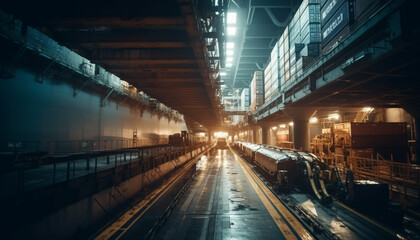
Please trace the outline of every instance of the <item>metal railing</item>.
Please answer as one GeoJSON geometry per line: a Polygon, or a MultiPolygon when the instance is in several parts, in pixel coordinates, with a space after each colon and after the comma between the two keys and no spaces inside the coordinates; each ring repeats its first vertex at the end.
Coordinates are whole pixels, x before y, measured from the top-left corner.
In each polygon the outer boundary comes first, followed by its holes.
{"type": "Polygon", "coordinates": [[[191,147],[178,147],[167,145],[160,145],[137,148],[125,149],[77,154],[57,156],[52,156],[46,159],[51,163],[31,169],[26,169],[22,168],[9,172],[0,174],[0,198],[7,198],[19,194],[49,187],[58,184],[69,183],[69,182],[83,177],[94,176],[101,174],[113,174],[117,168],[122,167],[130,169],[130,177],[154,168],[164,163],[175,159],[180,156],[185,155],[193,157],[193,150],[205,151],[206,146],[205,142],[191,147]]]}
{"type": "Polygon", "coordinates": [[[325,162],[331,166],[336,166],[343,175],[346,168],[352,170],[356,179],[364,179],[375,180],[379,182],[402,185],[420,189],[420,166],[406,163],[395,162],[381,159],[377,155],[377,158],[366,158],[334,154],[329,156],[322,156],[321,158],[325,160],[325,162]]]}
{"type": "Polygon", "coordinates": [[[25,152],[45,152],[49,154],[62,154],[97,151],[112,150],[126,148],[149,146],[160,144],[168,144],[168,138],[157,138],[155,139],[139,139],[135,141],[132,139],[99,140],[85,140],[63,141],[4,141],[0,142],[0,152],[18,152],[16,153],[25,152]]]}

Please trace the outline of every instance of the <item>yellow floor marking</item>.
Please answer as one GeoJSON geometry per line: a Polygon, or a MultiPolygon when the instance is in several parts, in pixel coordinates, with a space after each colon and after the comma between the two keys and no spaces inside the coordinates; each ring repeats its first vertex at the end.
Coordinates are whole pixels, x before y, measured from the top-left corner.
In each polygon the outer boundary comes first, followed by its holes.
{"type": "Polygon", "coordinates": [[[94,238],[97,240],[104,240],[108,239],[113,236],[114,233],[119,230],[124,230],[117,236],[117,240],[123,235],[124,235],[127,230],[131,228],[134,223],[152,206],[153,206],[156,201],[165,193],[169,190],[172,185],[184,174],[195,161],[191,161],[185,168],[184,167],[181,173],[177,175],[172,177],[164,184],[155,190],[150,194],[143,200],[128,211],[110,226],[104,230],[101,234],[94,238]],[[128,227],[122,228],[132,217],[145,207],[149,202],[150,204],[144,210],[140,215],[136,217],[128,227]],[[160,195],[151,203],[150,202],[156,195],[160,195]]]}
{"type": "Polygon", "coordinates": [[[239,161],[240,165],[248,179],[267,209],[279,228],[287,239],[297,239],[293,233],[289,228],[287,224],[274,208],[268,199],[269,198],[276,208],[281,212],[284,217],[290,224],[301,239],[308,240],[314,239],[311,235],[299,222],[288,210],[263,182],[253,173],[249,166],[247,166],[239,156],[233,151],[235,158],[239,161]]]}

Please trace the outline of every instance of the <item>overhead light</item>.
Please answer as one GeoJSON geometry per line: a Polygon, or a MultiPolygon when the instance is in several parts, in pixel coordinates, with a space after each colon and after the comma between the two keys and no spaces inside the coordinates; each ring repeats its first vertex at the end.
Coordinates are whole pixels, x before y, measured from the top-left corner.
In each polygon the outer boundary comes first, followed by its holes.
{"type": "Polygon", "coordinates": [[[227,63],[226,66],[227,67],[229,68],[232,67],[232,63],[227,63]]]}
{"type": "Polygon", "coordinates": [[[215,137],[219,138],[223,137],[221,138],[226,137],[228,136],[228,133],[226,132],[215,132],[214,135],[215,137]]]}
{"type": "Polygon", "coordinates": [[[286,128],[286,124],[280,124],[279,127],[282,128],[286,128]]]}
{"type": "Polygon", "coordinates": [[[338,120],[339,118],[339,114],[335,113],[333,114],[329,114],[328,117],[329,120],[338,120]]]}
{"type": "Polygon", "coordinates": [[[234,42],[227,42],[227,45],[226,45],[228,49],[230,49],[234,48],[234,44],[235,46],[234,42]]]}
{"type": "Polygon", "coordinates": [[[232,50],[227,50],[226,53],[229,57],[230,56],[234,55],[234,51],[232,50]]]}
{"type": "Polygon", "coordinates": [[[365,107],[360,111],[365,112],[370,112],[374,110],[374,108],[370,107],[365,107]]]}
{"type": "Polygon", "coordinates": [[[229,36],[233,36],[236,35],[236,27],[227,27],[227,33],[229,36]]]}
{"type": "Polygon", "coordinates": [[[237,13],[235,12],[229,12],[227,15],[227,23],[230,24],[235,24],[236,22],[237,13]]]}
{"type": "Polygon", "coordinates": [[[312,123],[317,123],[318,122],[318,118],[317,117],[313,117],[309,119],[309,122],[312,123]]]}
{"type": "Polygon", "coordinates": [[[220,75],[222,76],[226,76],[228,74],[225,72],[221,72],[220,75]]]}
{"type": "Polygon", "coordinates": [[[226,61],[228,62],[232,62],[233,61],[233,57],[227,57],[226,61]]]}
{"type": "Polygon", "coordinates": [[[293,122],[289,122],[289,126],[293,126],[295,124],[293,122]]]}
{"type": "Polygon", "coordinates": [[[271,128],[271,129],[275,131],[276,129],[277,131],[277,127],[275,126],[271,128]]]}

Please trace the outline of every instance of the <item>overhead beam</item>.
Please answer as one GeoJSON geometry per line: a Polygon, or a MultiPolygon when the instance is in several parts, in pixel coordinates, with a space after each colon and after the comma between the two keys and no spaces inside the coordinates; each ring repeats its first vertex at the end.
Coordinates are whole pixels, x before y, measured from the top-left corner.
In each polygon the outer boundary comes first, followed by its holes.
{"type": "Polygon", "coordinates": [[[182,30],[175,29],[147,29],[137,30],[139,29],[132,30],[134,29],[124,30],[121,29],[117,30],[112,30],[94,31],[96,30],[82,31],[76,30],[72,31],[68,31],[57,33],[59,42],[68,43],[76,42],[77,43],[111,42],[154,42],[188,42],[188,36],[183,28],[182,30]]]}
{"type": "Polygon", "coordinates": [[[172,41],[167,41],[129,41],[107,42],[102,41],[88,42],[77,42],[77,46],[73,44],[72,48],[80,48],[78,47],[91,49],[94,48],[99,48],[103,49],[110,48],[116,49],[114,48],[182,48],[189,47],[189,43],[184,41],[172,41]]]}
{"type": "Polygon", "coordinates": [[[272,0],[252,0],[250,6],[252,8],[285,8],[287,9],[292,7],[291,0],[286,1],[272,0]]]}
{"type": "Polygon", "coordinates": [[[99,27],[122,28],[150,28],[148,27],[157,28],[170,28],[183,27],[185,24],[184,19],[177,17],[138,17],[130,18],[108,17],[78,17],[76,18],[61,18],[55,19],[51,21],[46,21],[42,22],[42,25],[47,26],[60,26],[55,29],[58,30],[68,28],[74,29],[81,28],[91,28],[92,26],[99,27]]]}
{"type": "Polygon", "coordinates": [[[160,64],[192,64],[196,62],[196,60],[194,59],[109,59],[103,60],[99,59],[95,59],[92,61],[102,64],[112,65],[113,64],[136,64],[151,65],[156,66],[160,64]]]}
{"type": "Polygon", "coordinates": [[[152,60],[161,59],[194,59],[194,55],[190,48],[175,48],[163,49],[159,48],[155,49],[148,49],[142,48],[140,49],[103,49],[96,51],[92,52],[89,57],[92,60],[117,60],[128,59],[126,60],[133,59],[154,59],[152,60]]]}

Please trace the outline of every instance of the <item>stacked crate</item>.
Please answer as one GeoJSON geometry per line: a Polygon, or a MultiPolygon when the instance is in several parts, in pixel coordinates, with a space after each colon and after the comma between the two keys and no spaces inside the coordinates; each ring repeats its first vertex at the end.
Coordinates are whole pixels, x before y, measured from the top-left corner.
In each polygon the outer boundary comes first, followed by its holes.
{"type": "Polygon", "coordinates": [[[320,0],[304,0],[289,25],[290,37],[290,73],[292,81],[303,74],[303,72],[314,57],[318,56],[320,54],[321,32],[321,25],[320,0]]]}
{"type": "Polygon", "coordinates": [[[277,95],[284,83],[294,81],[297,77],[301,76],[306,67],[312,62],[314,57],[320,54],[321,33],[320,12],[320,0],[304,0],[280,38],[271,53],[271,59],[264,72],[265,96],[264,100],[267,102],[277,95]]]}
{"type": "Polygon", "coordinates": [[[286,27],[279,41],[279,45],[280,73],[280,84],[282,85],[290,79],[290,72],[289,51],[289,34],[288,27],[286,27]]]}
{"type": "Polygon", "coordinates": [[[248,108],[250,105],[250,95],[249,90],[251,89],[247,88],[245,88],[242,90],[241,97],[241,108],[244,109],[248,108]]]}
{"type": "Polygon", "coordinates": [[[251,101],[250,110],[251,112],[255,111],[258,107],[262,105],[264,100],[264,87],[263,72],[261,71],[255,71],[253,78],[251,82],[251,101]]]}
{"type": "Polygon", "coordinates": [[[279,46],[278,41],[272,50],[270,61],[264,72],[264,76],[265,96],[264,101],[266,102],[270,100],[272,97],[278,93],[280,85],[279,72],[279,66],[280,68],[279,59],[279,46]]]}

